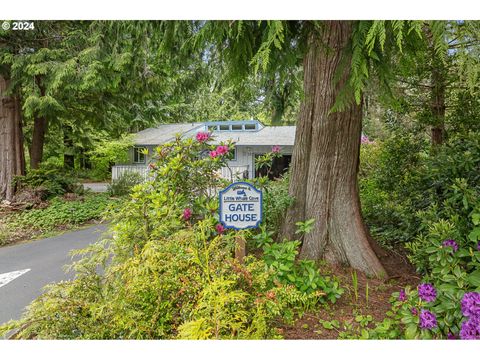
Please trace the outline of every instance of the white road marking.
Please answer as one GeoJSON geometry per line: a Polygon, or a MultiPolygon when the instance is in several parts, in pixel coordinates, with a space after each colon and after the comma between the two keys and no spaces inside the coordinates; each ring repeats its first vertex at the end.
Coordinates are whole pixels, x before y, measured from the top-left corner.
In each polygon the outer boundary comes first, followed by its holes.
{"type": "Polygon", "coordinates": [[[31,270],[32,269],[23,269],[25,270],[20,270],[2,274],[0,274],[0,288],[15,279],[31,270]]]}

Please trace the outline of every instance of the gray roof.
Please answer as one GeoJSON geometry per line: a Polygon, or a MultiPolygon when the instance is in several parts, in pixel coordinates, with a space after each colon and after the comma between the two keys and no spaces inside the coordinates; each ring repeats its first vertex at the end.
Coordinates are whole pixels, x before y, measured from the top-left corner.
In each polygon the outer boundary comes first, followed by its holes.
{"type": "Polygon", "coordinates": [[[177,134],[184,134],[191,131],[202,127],[203,123],[188,123],[184,124],[162,124],[155,128],[149,128],[141,131],[137,133],[134,138],[134,143],[138,145],[157,145],[165,143],[170,141],[174,139],[177,134]]]}
{"type": "MultiPolygon", "coordinates": [[[[265,126],[255,131],[214,131],[213,143],[218,143],[230,140],[234,141],[238,145],[244,145],[248,146],[257,145],[284,145],[282,146],[294,145],[295,134],[296,126],[265,126]]],[[[166,124],[144,130],[136,134],[134,143],[138,145],[159,145],[170,141],[174,139],[176,134],[180,134],[184,137],[194,137],[198,131],[206,131],[206,127],[204,123],[189,123],[187,124],[166,124]]]]}

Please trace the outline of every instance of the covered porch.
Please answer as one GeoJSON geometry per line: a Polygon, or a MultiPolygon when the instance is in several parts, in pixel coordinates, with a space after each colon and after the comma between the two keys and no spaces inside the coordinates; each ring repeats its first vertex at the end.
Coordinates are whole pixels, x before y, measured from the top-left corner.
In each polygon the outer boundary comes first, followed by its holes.
{"type": "MultiPolygon", "coordinates": [[[[237,165],[235,166],[221,167],[219,175],[223,178],[228,180],[233,181],[239,180],[251,177],[249,165],[237,165]]],[[[112,181],[119,179],[124,174],[128,172],[134,172],[138,173],[142,176],[144,180],[147,180],[149,176],[149,169],[147,165],[140,165],[131,164],[127,165],[114,165],[112,168],[112,181]]]]}

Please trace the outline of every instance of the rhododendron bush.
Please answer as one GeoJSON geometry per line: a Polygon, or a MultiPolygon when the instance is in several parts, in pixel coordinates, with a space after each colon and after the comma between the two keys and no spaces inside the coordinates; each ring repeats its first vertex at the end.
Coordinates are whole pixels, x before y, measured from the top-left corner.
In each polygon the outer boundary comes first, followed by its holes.
{"type": "Polygon", "coordinates": [[[73,265],[77,275],[75,280],[54,285],[43,295],[32,303],[28,311],[21,320],[8,323],[0,328],[0,334],[14,330],[16,338],[67,339],[258,339],[280,337],[276,327],[282,321],[292,321],[295,313],[312,304],[328,301],[321,288],[314,292],[303,291],[287,281],[279,281],[275,268],[261,258],[247,255],[241,263],[234,257],[236,241],[251,236],[250,232],[226,230],[218,221],[218,205],[217,190],[225,186],[225,181],[218,176],[218,172],[231,156],[232,144],[212,145],[210,133],[200,133],[193,139],[177,139],[158,148],[150,170],[149,180],[134,187],[129,200],[120,210],[112,214],[112,236],[78,253],[84,257],[73,265]]]}

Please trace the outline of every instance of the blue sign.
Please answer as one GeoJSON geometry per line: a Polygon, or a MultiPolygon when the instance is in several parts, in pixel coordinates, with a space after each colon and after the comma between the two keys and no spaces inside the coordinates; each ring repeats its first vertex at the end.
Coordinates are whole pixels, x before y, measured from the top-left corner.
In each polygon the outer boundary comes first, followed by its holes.
{"type": "Polygon", "coordinates": [[[251,228],[257,228],[260,224],[262,220],[262,191],[258,190],[251,184],[244,182],[237,182],[230,185],[226,188],[220,191],[219,196],[219,200],[220,204],[219,209],[220,222],[227,228],[231,228],[237,230],[251,228]]]}

